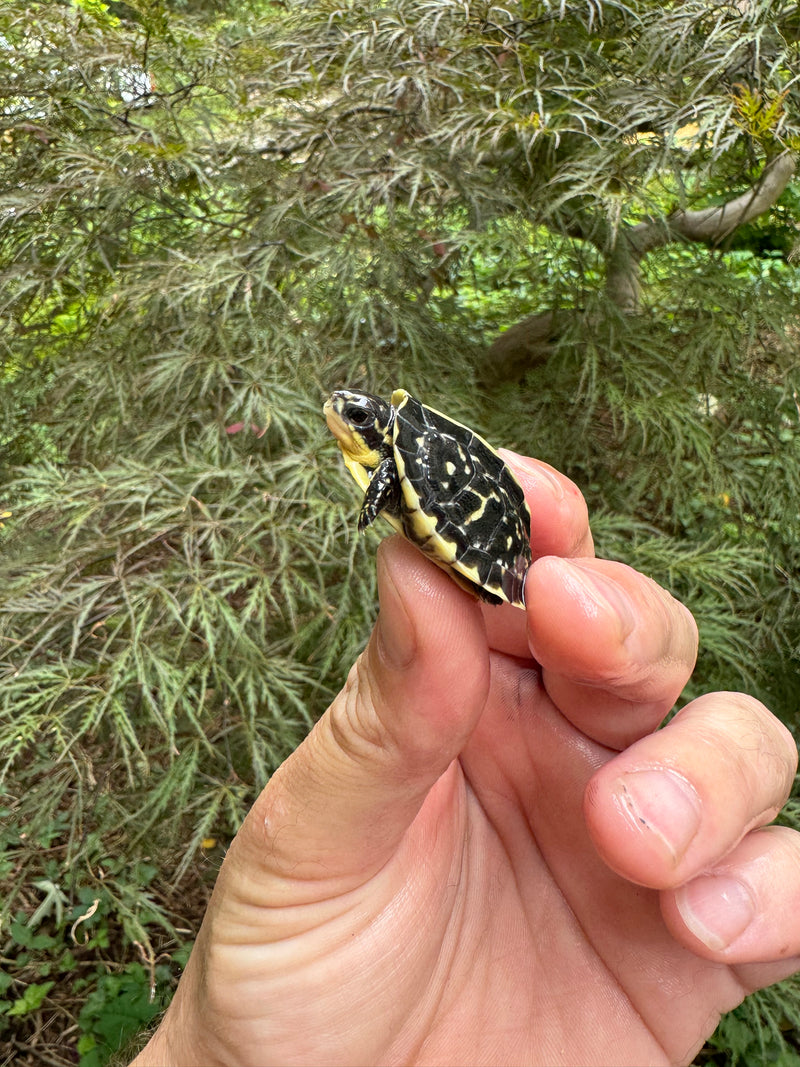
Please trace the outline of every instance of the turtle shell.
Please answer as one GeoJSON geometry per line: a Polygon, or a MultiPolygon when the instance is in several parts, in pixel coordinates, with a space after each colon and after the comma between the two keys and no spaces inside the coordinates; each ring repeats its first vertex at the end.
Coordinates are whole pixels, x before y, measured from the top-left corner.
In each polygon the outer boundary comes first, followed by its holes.
{"type": "Polygon", "coordinates": [[[450,571],[459,583],[490,603],[508,602],[523,607],[524,577],[531,562],[530,515],[521,486],[505,462],[489,444],[471,429],[424,405],[402,389],[392,394],[392,407],[396,409],[391,442],[402,492],[400,521],[404,535],[433,560],[450,571]]]}

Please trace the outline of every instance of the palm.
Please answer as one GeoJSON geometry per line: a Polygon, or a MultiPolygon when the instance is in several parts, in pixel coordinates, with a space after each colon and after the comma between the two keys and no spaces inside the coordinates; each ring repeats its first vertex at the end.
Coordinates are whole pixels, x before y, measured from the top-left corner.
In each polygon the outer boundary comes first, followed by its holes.
{"type": "MultiPolygon", "coordinates": [[[[467,841],[481,840],[484,852],[477,871],[470,871],[471,923],[477,935],[464,954],[465,972],[479,976],[473,992],[477,1008],[485,996],[479,969],[469,962],[481,948],[487,964],[500,945],[513,961],[524,961],[522,972],[512,967],[493,972],[507,985],[491,997],[493,1030],[469,1035],[464,1050],[497,1038],[499,1032],[515,1035],[517,1045],[507,1062],[628,1063],[688,1062],[716,1024],[719,1010],[738,1001],[742,992],[725,968],[703,962],[675,942],[664,927],[656,892],[636,886],[612,872],[599,858],[587,831],[583,810],[585,786],[596,769],[614,754],[573,728],[538,686],[536,676],[525,670],[521,692],[519,664],[506,662],[493,683],[497,692],[462,760],[472,819],[467,841]],[[579,1023],[583,1018],[597,1020],[589,1029],[579,1023]]],[[[485,1044],[477,1062],[490,1060],[492,1044],[485,1044]]]]}

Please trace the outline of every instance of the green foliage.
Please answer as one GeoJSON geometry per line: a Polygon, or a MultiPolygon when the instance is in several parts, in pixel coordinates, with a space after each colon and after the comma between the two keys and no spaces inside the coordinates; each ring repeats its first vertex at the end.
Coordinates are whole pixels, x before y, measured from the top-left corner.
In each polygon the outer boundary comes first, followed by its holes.
{"type": "Polygon", "coordinates": [[[796,980],[759,991],[722,1019],[717,1030],[697,1061],[698,1067],[727,1064],[731,1067],[749,1067],[754,1064],[767,1064],[779,1067],[800,1067],[800,1048],[795,1036],[800,1032],[800,986],[796,980]]]}
{"type": "MultiPolygon", "coordinates": [[[[3,952],[4,971],[0,972],[0,1041],[9,1039],[22,1048],[41,1025],[42,1017],[69,1019],[75,1001],[81,1005],[74,1028],[81,1067],[101,1067],[111,1055],[160,1012],[170,986],[170,967],[150,961],[147,967],[135,961],[121,966],[109,951],[106,962],[91,963],[119,938],[113,928],[112,909],[97,899],[87,904],[90,893],[80,891],[81,902],[71,909],[62,907],[67,902],[56,886],[49,887],[60,897],[58,907],[50,914],[41,905],[31,917],[21,912],[7,924],[3,952]]],[[[172,955],[176,967],[188,957],[189,945],[172,955]]],[[[141,869],[132,873],[141,876],[141,869]]]]}
{"type": "MultiPolygon", "coordinates": [[[[766,211],[713,248],[675,241],[652,249],[635,269],[619,257],[620,235],[648,219],[667,225],[675,210],[724,204],[757,181],[767,160],[799,143],[797,5],[766,0],[714,9],[700,3],[478,4],[400,0],[394,5],[309,3],[11,3],[0,5],[0,774],[5,810],[0,857],[14,968],[2,1024],[31,1025],[67,984],[86,1004],[75,1016],[85,1064],[101,1063],[116,1033],[145,1021],[168,981],[153,961],[203,911],[211,839],[229,840],[256,792],[324,708],[362,646],[375,615],[374,538],[354,535],[355,497],[319,415],[325,393],[344,383],[384,393],[401,384],[500,442],[550,461],[574,477],[592,507],[599,550],[643,569],[689,603],[703,637],[698,671],[686,696],[714,687],[747,686],[795,726],[800,645],[800,408],[796,182],[766,211]],[[550,316],[554,327],[515,376],[486,365],[486,344],[525,316],[550,316]],[[634,315],[624,312],[616,290],[633,275],[642,292],[634,315]],[[77,956],[96,965],[82,986],[74,975],[77,956]]],[[[778,1049],[779,1029],[760,1037],[747,1007],[723,1032],[731,1050],[778,1049]]]]}
{"type": "MultiPolygon", "coordinates": [[[[76,1048],[80,1056],[80,1067],[103,1067],[111,1055],[132,1038],[162,1011],[161,1005],[154,1001],[151,990],[152,977],[141,964],[131,963],[119,975],[101,975],[94,990],[88,994],[79,1016],[81,1035],[76,1048]]],[[[166,967],[156,967],[155,978],[166,978],[166,967]]]]}

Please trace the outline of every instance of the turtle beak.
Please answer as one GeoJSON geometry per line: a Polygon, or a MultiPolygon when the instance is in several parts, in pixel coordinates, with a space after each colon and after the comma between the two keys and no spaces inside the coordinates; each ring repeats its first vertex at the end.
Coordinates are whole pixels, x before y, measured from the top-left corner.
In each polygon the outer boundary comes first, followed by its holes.
{"type": "Polygon", "coordinates": [[[354,446],[353,434],[342,418],[338,407],[335,393],[324,403],[323,412],[329,429],[342,448],[352,452],[354,446]]]}

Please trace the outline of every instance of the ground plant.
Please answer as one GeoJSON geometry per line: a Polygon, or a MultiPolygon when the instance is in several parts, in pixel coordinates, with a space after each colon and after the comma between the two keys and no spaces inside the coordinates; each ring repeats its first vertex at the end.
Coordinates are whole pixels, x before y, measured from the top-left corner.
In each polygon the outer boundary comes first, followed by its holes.
{"type": "MultiPolygon", "coordinates": [[[[800,688],[800,181],[800,14],[795,3],[759,0],[709,5],[698,0],[477,3],[433,0],[204,3],[200,0],[9,0],[0,7],[0,870],[3,885],[0,1044],[7,1061],[100,1067],[163,1008],[186,957],[226,847],[254,796],[327,705],[365,641],[375,615],[374,534],[356,535],[357,498],[320,415],[325,395],[342,384],[386,395],[400,385],[500,444],[541,457],[573,477],[589,501],[599,553],[641,568],[690,605],[701,631],[699,665],[684,699],[711,688],[743,688],[761,698],[796,731],[800,688]]],[[[790,981],[756,996],[723,1020],[699,1063],[800,1065],[798,985],[790,981]]],[[[783,818],[800,826],[796,801],[783,818]]]]}

